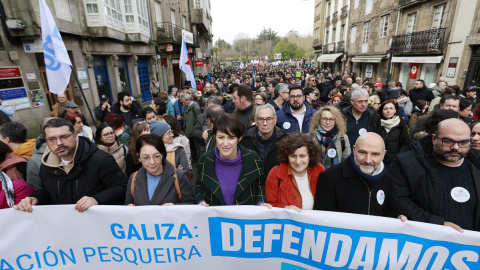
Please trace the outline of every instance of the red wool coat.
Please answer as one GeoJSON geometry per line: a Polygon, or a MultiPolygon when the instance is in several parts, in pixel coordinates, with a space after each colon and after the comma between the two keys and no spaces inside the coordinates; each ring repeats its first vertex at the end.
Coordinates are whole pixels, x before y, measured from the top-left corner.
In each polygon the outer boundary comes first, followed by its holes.
{"type": "MultiPolygon", "coordinates": [[[[302,209],[302,198],[289,164],[285,163],[281,163],[280,165],[271,169],[266,181],[266,190],[267,202],[276,207],[284,208],[285,206],[294,205],[302,209]]],[[[315,194],[318,177],[325,169],[319,162],[312,168],[308,168],[308,176],[310,189],[314,198],[315,198],[315,194]]]]}

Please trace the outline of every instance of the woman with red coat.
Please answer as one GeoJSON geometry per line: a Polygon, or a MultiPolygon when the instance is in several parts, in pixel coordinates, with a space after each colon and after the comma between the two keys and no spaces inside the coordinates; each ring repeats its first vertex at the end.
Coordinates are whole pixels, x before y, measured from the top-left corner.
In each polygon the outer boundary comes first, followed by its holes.
{"type": "Polygon", "coordinates": [[[308,134],[301,134],[297,133],[289,135],[278,143],[280,155],[280,165],[272,169],[269,173],[266,182],[266,190],[267,200],[272,206],[277,207],[294,209],[298,211],[302,209],[307,210],[312,210],[313,208],[317,180],[319,175],[326,169],[318,162],[320,150],[318,144],[314,140],[312,136],[308,134]]]}

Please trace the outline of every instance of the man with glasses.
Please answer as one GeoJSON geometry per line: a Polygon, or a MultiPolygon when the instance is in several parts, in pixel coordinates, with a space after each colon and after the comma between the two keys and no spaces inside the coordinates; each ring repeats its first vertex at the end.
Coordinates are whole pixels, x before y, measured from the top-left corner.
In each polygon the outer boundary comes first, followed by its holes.
{"type": "Polygon", "coordinates": [[[279,152],[277,142],[288,134],[283,130],[276,126],[277,118],[274,107],[270,104],[265,104],[267,105],[257,106],[255,113],[255,125],[248,129],[240,143],[243,146],[258,153],[262,160],[265,172],[265,176],[274,167],[280,164],[279,158],[279,152]]]}
{"type": "Polygon", "coordinates": [[[304,102],[305,98],[302,87],[298,85],[293,85],[289,87],[289,100],[284,103],[282,108],[276,114],[278,118],[277,123],[280,126],[288,133],[300,132],[304,133],[308,133],[311,119],[316,110],[309,106],[305,106],[304,102]]]}
{"type": "Polygon", "coordinates": [[[43,128],[43,132],[48,147],[43,155],[39,175],[41,182],[41,188],[14,206],[14,209],[32,212],[32,205],[38,205],[75,204],[76,211],[83,212],[95,205],[107,205],[124,204],[127,180],[112,155],[101,150],[87,138],[77,136],[71,122],[60,118],[55,118],[47,121],[43,128]]]}
{"type": "Polygon", "coordinates": [[[431,137],[427,136],[419,140],[412,151],[399,154],[386,171],[385,182],[389,186],[390,196],[386,204],[394,211],[405,216],[411,220],[449,226],[461,232],[465,229],[480,231],[480,225],[480,175],[480,155],[471,148],[470,128],[461,120],[452,118],[442,121],[437,125],[435,133],[431,137]]]}

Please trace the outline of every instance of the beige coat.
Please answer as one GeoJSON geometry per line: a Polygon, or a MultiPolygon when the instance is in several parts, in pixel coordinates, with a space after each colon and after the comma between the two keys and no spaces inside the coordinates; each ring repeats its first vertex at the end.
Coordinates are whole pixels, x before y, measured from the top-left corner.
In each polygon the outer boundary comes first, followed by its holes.
{"type": "Polygon", "coordinates": [[[127,152],[125,148],[124,150],[124,146],[121,142],[120,144],[115,141],[114,145],[110,147],[100,144],[97,145],[99,149],[100,149],[112,155],[115,159],[120,168],[125,175],[126,173],[126,164],[125,157],[127,152]]]}

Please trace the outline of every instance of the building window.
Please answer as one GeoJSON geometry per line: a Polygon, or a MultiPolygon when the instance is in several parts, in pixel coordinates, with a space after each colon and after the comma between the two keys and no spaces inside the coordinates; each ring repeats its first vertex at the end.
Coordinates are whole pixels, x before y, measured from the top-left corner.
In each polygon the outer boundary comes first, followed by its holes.
{"type": "Polygon", "coordinates": [[[161,8],[160,3],[156,2],[155,3],[155,9],[156,21],[157,27],[159,27],[163,24],[162,23],[161,8]]]}
{"type": "Polygon", "coordinates": [[[359,5],[359,0],[355,0],[354,3],[354,9],[357,9],[359,5]]]}
{"type": "Polygon", "coordinates": [[[332,32],[332,42],[335,43],[336,41],[336,28],[334,28],[332,32]]]}
{"type": "Polygon", "coordinates": [[[434,15],[432,25],[432,29],[441,28],[443,23],[445,7],[446,7],[446,4],[442,4],[434,7],[434,15]]]}
{"type": "Polygon", "coordinates": [[[139,24],[147,28],[149,27],[147,13],[147,8],[146,1],[144,0],[136,0],[137,6],[137,15],[138,13],[139,24]]]}
{"type": "Polygon", "coordinates": [[[345,39],[344,34],[345,36],[345,25],[342,25],[341,28],[340,37],[340,41],[344,41],[345,39]]]}
{"type": "Polygon", "coordinates": [[[326,44],[330,43],[329,42],[329,31],[326,31],[326,38],[325,36],[326,44]]]}
{"type": "Polygon", "coordinates": [[[368,44],[369,38],[370,21],[364,23],[363,33],[362,40],[362,44],[368,44]]]}
{"type": "Polygon", "coordinates": [[[350,39],[352,44],[356,42],[356,33],[357,27],[355,26],[353,26],[351,30],[351,37],[350,39]]]}
{"type": "Polygon", "coordinates": [[[182,16],[182,27],[183,29],[187,29],[186,26],[186,16],[182,16]]]}
{"type": "Polygon", "coordinates": [[[131,1],[133,0],[124,0],[125,8],[125,12],[128,13],[133,13],[132,5],[131,1]]]}
{"type": "Polygon", "coordinates": [[[373,0],[366,0],[366,14],[367,14],[371,13],[372,9],[373,0]]]}
{"type": "Polygon", "coordinates": [[[86,4],[87,8],[87,13],[93,14],[98,13],[99,13],[98,9],[98,5],[96,4],[86,4]]]}
{"type": "Polygon", "coordinates": [[[202,8],[201,0],[195,0],[195,8],[198,9],[202,8]]]}
{"type": "Polygon", "coordinates": [[[415,26],[416,22],[416,12],[414,13],[408,14],[407,21],[407,29],[406,33],[413,33],[414,31],[415,26]]]}
{"type": "Polygon", "coordinates": [[[123,23],[123,19],[122,12],[121,12],[119,0],[104,0],[104,4],[105,10],[107,17],[109,17],[115,20],[117,20],[123,23]]]}
{"type": "Polygon", "coordinates": [[[382,37],[387,37],[388,35],[388,31],[389,15],[384,15],[386,16],[382,16],[380,22],[380,28],[379,35],[382,39],[382,37]]]}

